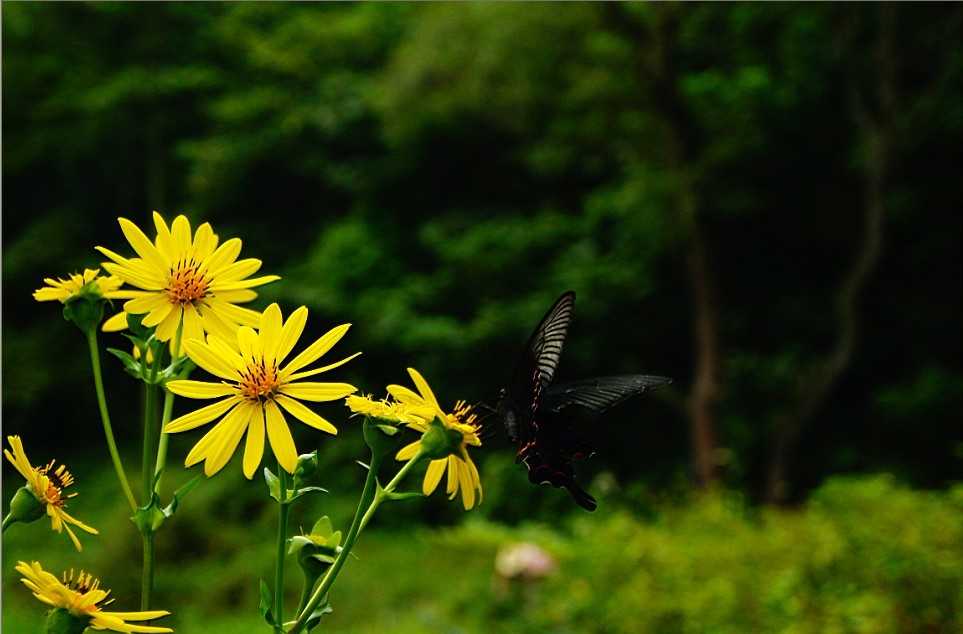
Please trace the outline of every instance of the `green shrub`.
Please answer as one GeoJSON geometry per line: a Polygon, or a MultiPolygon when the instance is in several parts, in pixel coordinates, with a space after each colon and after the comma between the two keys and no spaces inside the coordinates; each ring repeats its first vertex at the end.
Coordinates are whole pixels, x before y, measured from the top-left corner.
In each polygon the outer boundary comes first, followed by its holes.
{"type": "MultiPolygon", "coordinates": [[[[543,542],[560,563],[559,574],[535,582],[514,581],[515,591],[495,600],[481,618],[501,623],[505,630],[571,632],[743,633],[748,632],[820,633],[963,632],[963,486],[944,492],[918,492],[897,484],[888,476],[831,479],[801,509],[749,511],[733,493],[699,496],[686,505],[664,508],[654,521],[643,521],[620,510],[604,516],[580,516],[567,523],[567,537],[543,542]]],[[[467,525],[440,543],[494,554],[500,540],[539,539],[534,528],[521,536],[498,529],[467,525]]]]}

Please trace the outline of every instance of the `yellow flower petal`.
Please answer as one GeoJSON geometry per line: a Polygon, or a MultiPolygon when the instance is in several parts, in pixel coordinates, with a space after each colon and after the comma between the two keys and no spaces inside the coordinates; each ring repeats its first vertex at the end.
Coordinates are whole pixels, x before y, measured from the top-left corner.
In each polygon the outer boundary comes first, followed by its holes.
{"type": "Polygon", "coordinates": [[[131,246],[140,258],[157,270],[166,270],[168,266],[168,262],[162,257],[155,246],[139,228],[132,222],[124,218],[119,218],[119,223],[124,234],[131,246]]]}
{"type": "Polygon", "coordinates": [[[280,331],[273,358],[280,364],[292,350],[303,333],[305,327],[308,312],[305,307],[300,307],[291,314],[280,331]]]}
{"type": "Polygon", "coordinates": [[[149,293],[139,296],[138,298],[130,300],[124,304],[124,310],[129,313],[134,314],[147,314],[162,308],[171,309],[171,305],[168,299],[160,293],[149,293]]]}
{"type": "Polygon", "coordinates": [[[170,381],[166,384],[168,390],[177,395],[191,398],[206,399],[233,395],[237,392],[235,387],[224,383],[214,383],[191,380],[176,380],[170,381]]]}
{"type": "Polygon", "coordinates": [[[116,332],[127,328],[127,314],[125,310],[116,314],[106,320],[102,327],[102,331],[107,332],[116,332]]]}
{"type": "Polygon", "coordinates": [[[337,435],[337,429],[329,422],[299,402],[282,394],[278,396],[277,403],[290,413],[303,422],[317,429],[333,434],[337,435]]]}
{"type": "Polygon", "coordinates": [[[417,454],[421,447],[421,441],[417,441],[410,444],[398,451],[395,458],[400,461],[404,461],[409,460],[417,454]]]}
{"type": "Polygon", "coordinates": [[[343,398],[357,390],[354,386],[344,383],[301,382],[286,384],[281,388],[281,393],[293,398],[315,402],[323,402],[337,400],[343,398]]]}
{"type": "Polygon", "coordinates": [[[162,256],[167,261],[172,261],[177,258],[178,254],[174,247],[172,237],[166,223],[158,212],[154,211],[152,214],[152,218],[157,234],[155,238],[155,246],[162,256]]]}
{"type": "Polygon", "coordinates": [[[265,422],[262,410],[252,415],[248,425],[247,436],[243,461],[243,472],[246,478],[252,479],[262,459],[264,450],[265,426],[265,422]]]}
{"type": "Polygon", "coordinates": [[[207,476],[214,475],[224,467],[230,459],[244,434],[254,412],[254,408],[248,407],[237,407],[228,413],[217,427],[223,427],[220,433],[215,439],[208,451],[204,469],[207,476]]]}
{"type": "Polygon", "coordinates": [[[428,467],[423,485],[423,491],[425,495],[430,495],[435,489],[440,481],[443,474],[444,474],[447,461],[444,459],[431,461],[428,467]]]}
{"type": "Polygon", "coordinates": [[[175,253],[181,253],[186,251],[192,247],[190,224],[185,215],[178,215],[171,224],[171,236],[173,248],[175,253]]]}
{"type": "Polygon", "coordinates": [[[283,376],[292,374],[303,367],[315,361],[329,350],[342,338],[349,328],[351,324],[345,324],[332,329],[327,333],[313,343],[306,349],[292,360],[282,371],[283,376]]]}
{"type": "Polygon", "coordinates": [[[242,247],[241,239],[233,238],[226,241],[218,247],[210,257],[205,259],[205,272],[216,270],[220,271],[235,261],[242,247]]]}
{"type": "MultiPolygon", "coordinates": [[[[273,303],[266,308],[261,317],[258,333],[258,345],[264,356],[265,363],[276,364],[277,350],[283,323],[282,315],[279,306],[275,303],[273,303]]],[[[295,316],[292,314],[288,321],[295,316]]]]}
{"type": "Polygon", "coordinates": [[[264,404],[268,436],[272,449],[281,467],[289,473],[293,473],[297,465],[297,452],[290,431],[278,406],[272,400],[264,404]]]}
{"type": "Polygon", "coordinates": [[[243,363],[237,354],[232,355],[238,357],[235,363],[231,363],[232,357],[225,358],[225,353],[217,346],[218,340],[211,335],[206,343],[199,340],[189,340],[184,342],[184,347],[188,355],[199,367],[220,378],[227,380],[237,380],[238,376],[237,366],[243,363]]]}
{"type": "Polygon", "coordinates": [[[244,403],[239,397],[232,397],[215,403],[180,417],[167,424],[164,428],[164,433],[177,433],[196,428],[213,420],[235,406],[244,403]]]}
{"type": "Polygon", "coordinates": [[[338,367],[352,360],[363,353],[358,352],[350,356],[332,364],[308,371],[300,372],[286,376],[286,381],[296,381],[311,376],[325,372],[338,367]]]}
{"type": "Polygon", "coordinates": [[[261,268],[262,262],[257,259],[245,259],[231,264],[222,268],[218,278],[218,283],[229,284],[235,283],[255,273],[261,268]]]}
{"type": "MultiPolygon", "coordinates": [[[[181,324],[183,318],[184,308],[176,305],[159,324],[155,332],[155,337],[162,341],[170,341],[175,335],[181,324]]],[[[146,326],[146,318],[144,323],[146,326]]]]}

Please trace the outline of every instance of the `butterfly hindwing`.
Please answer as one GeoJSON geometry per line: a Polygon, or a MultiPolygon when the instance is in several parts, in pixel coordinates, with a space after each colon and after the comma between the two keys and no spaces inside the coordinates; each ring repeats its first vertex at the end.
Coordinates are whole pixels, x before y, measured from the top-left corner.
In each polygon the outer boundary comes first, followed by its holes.
{"type": "Polygon", "coordinates": [[[559,413],[572,406],[579,406],[598,414],[650,388],[671,383],[671,379],[664,377],[645,375],[621,375],[617,376],[598,377],[569,382],[549,387],[542,396],[540,402],[541,407],[559,413]]]}
{"type": "Polygon", "coordinates": [[[590,512],[597,508],[596,500],[576,483],[573,462],[594,455],[594,449],[589,442],[571,428],[557,415],[550,412],[539,414],[539,425],[536,434],[536,441],[520,456],[528,468],[529,481],[535,484],[549,483],[556,488],[564,487],[570,492],[578,504],[590,512]]]}

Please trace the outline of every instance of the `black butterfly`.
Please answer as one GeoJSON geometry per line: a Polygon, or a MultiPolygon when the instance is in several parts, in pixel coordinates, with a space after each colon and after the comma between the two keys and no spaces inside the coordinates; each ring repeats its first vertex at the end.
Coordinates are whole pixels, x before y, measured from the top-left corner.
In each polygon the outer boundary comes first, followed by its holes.
{"type": "Polygon", "coordinates": [[[576,483],[573,462],[594,454],[593,447],[564,421],[566,411],[573,407],[581,407],[596,413],[600,413],[650,388],[672,382],[669,378],[644,375],[628,375],[592,378],[552,386],[564,341],[574,312],[575,292],[569,291],[561,296],[543,318],[531,336],[507,387],[503,392],[496,408],[496,415],[502,419],[508,430],[510,440],[521,445],[515,462],[524,462],[528,468],[529,480],[535,484],[549,483],[556,488],[566,487],[580,506],[590,511],[597,509],[597,501],[576,483]]]}

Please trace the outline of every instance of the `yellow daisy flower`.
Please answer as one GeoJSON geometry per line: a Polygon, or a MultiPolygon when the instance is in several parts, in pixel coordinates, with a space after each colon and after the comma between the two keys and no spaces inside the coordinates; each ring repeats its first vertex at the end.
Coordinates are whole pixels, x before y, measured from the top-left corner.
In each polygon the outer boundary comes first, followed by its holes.
{"type": "Polygon", "coordinates": [[[209,223],[200,224],[192,238],[189,221],[182,214],[175,219],[169,228],[159,213],[154,212],[153,217],[157,235],[153,243],[133,222],[123,218],[118,218],[123,232],[138,257],[127,259],[103,247],[96,248],[113,262],[103,263],[104,269],[140,290],[130,292],[132,299],[124,304],[124,312],[114,316],[104,324],[104,331],[123,330],[126,326],[126,313],[147,315],[142,322],[145,327],[158,326],[155,335],[161,341],[170,341],[183,321],[183,339],[202,338],[205,333],[217,334],[221,339],[232,340],[239,325],[255,326],[260,317],[258,312],[235,305],[253,300],[257,295],[252,288],[280,279],[275,275],[246,279],[261,268],[261,261],[256,259],[237,260],[242,242],[235,238],[220,244],[209,223]]]}
{"type": "Polygon", "coordinates": [[[64,527],[78,551],[82,550],[81,544],[69,525],[73,525],[91,534],[98,534],[97,530],[86,525],[65,512],[66,500],[76,496],[76,493],[65,495],[64,490],[75,482],[72,476],[62,464],[52,472],[54,461],[43,467],[33,467],[25,454],[21,440],[18,436],[8,436],[8,440],[13,452],[4,448],[4,454],[26,481],[27,487],[51,519],[51,528],[60,534],[64,527]]]}
{"type": "Polygon", "coordinates": [[[123,280],[115,276],[99,276],[100,269],[85,269],[83,274],[70,274],[68,279],[56,278],[58,279],[45,278],[44,281],[48,286],[39,289],[34,292],[33,296],[36,301],[59,301],[65,304],[69,298],[79,293],[86,284],[96,281],[102,296],[108,299],[123,299],[132,297],[131,292],[118,290],[123,284],[123,280]]]}
{"type": "Polygon", "coordinates": [[[346,406],[354,413],[366,415],[373,418],[388,422],[410,424],[430,422],[434,417],[434,407],[430,405],[421,405],[391,401],[384,399],[377,401],[368,396],[350,395],[345,400],[346,406]]]}
{"type": "Polygon", "coordinates": [[[163,430],[168,433],[182,432],[206,424],[223,415],[223,419],[199,441],[186,458],[186,467],[205,460],[205,473],[209,476],[223,468],[235,450],[243,434],[247,432],[242,472],[250,479],[259,465],[263,454],[265,428],[273,451],[282,467],[291,474],[296,470],[298,455],[282,409],[312,427],[333,434],[338,432],[333,425],[298,400],[318,402],[340,399],[355,391],[356,387],[343,383],[304,382],[299,380],[337,367],[356,357],[360,352],[328,366],[301,372],[302,368],[315,361],[333,347],[345,334],[351,324],[336,327],[317,340],[284,366],[280,366],[297,342],[304,330],[308,310],[304,307],[295,310],[283,324],[279,305],[271,304],[262,315],[258,332],[247,326],[238,329],[230,342],[213,333],[205,342],[197,339],[185,341],[186,353],[197,365],[222,380],[216,383],[187,380],[170,381],[166,387],[176,395],[200,399],[228,397],[170,422],[163,430]]]}
{"type": "MultiPolygon", "coordinates": [[[[478,435],[479,427],[474,424],[476,417],[463,401],[459,401],[451,414],[445,414],[424,378],[412,367],[408,371],[418,389],[418,393],[399,385],[388,385],[388,391],[396,400],[409,406],[422,406],[431,408],[433,418],[440,420],[447,430],[453,430],[461,434],[461,441],[453,449],[453,453],[445,458],[432,460],[429,464],[423,484],[424,495],[430,495],[440,482],[443,473],[447,470],[447,492],[452,500],[461,492],[464,507],[467,511],[475,506],[477,493],[477,504],[482,502],[482,488],[478,471],[467,452],[467,446],[478,446],[482,444],[478,435]]],[[[399,450],[396,460],[410,460],[421,450],[421,439],[399,450]]],[[[424,419],[407,425],[423,434],[429,429],[430,423],[424,419]]]]}
{"type": "Polygon", "coordinates": [[[23,576],[22,581],[38,600],[58,610],[64,610],[72,617],[86,623],[88,627],[98,630],[106,630],[125,633],[165,633],[174,631],[169,628],[129,624],[127,621],[146,621],[169,615],[167,611],[121,612],[106,612],[101,609],[114,600],[108,599],[109,591],[99,589],[99,581],[83,571],[75,578],[72,570],[69,576],[65,573],[61,582],[52,574],[43,570],[38,562],[26,563],[21,560],[15,569],[23,576]]]}

